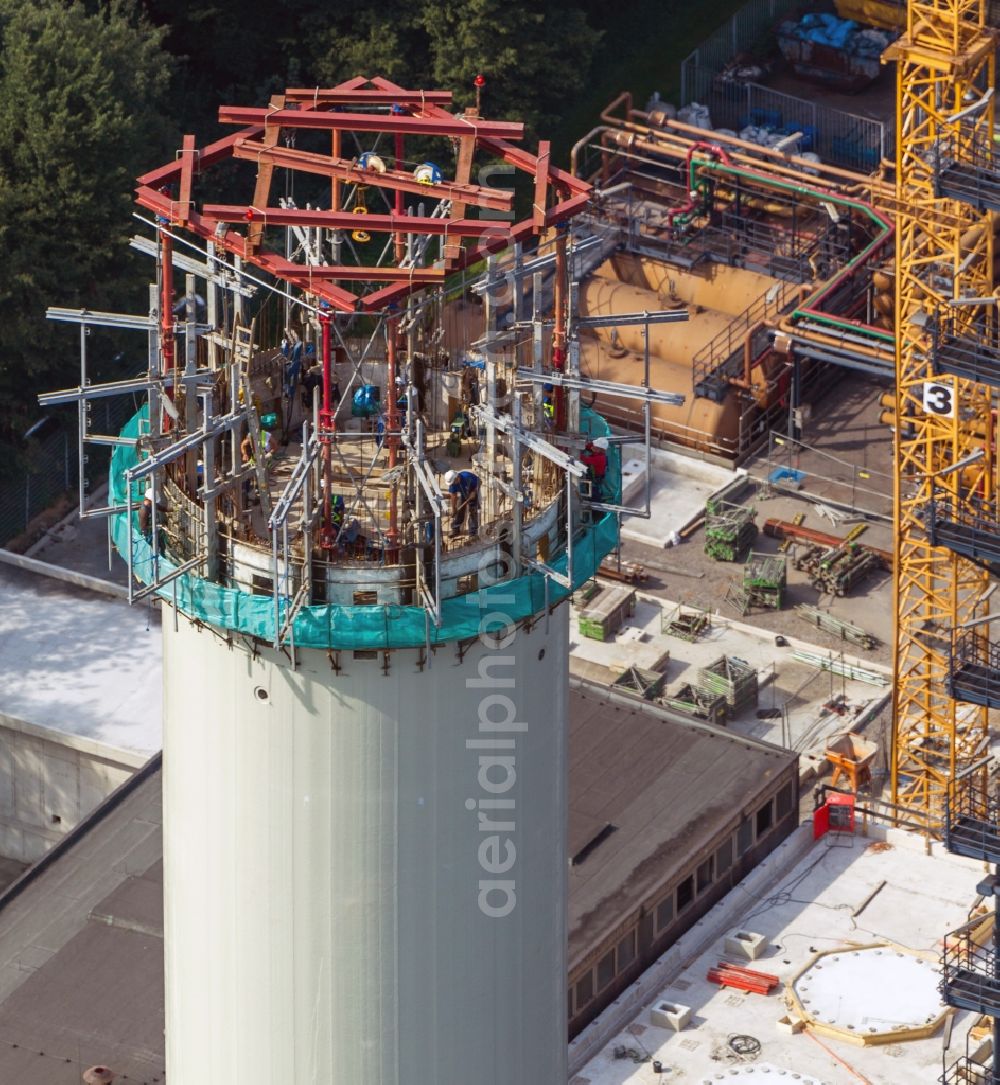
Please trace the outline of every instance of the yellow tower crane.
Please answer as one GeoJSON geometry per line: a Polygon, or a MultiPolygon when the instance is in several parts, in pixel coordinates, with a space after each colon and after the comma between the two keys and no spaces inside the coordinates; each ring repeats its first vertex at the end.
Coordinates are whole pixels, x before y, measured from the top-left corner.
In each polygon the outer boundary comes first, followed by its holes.
{"type": "Polygon", "coordinates": [[[893,801],[939,819],[957,781],[975,779],[988,754],[988,706],[1000,707],[1000,660],[989,639],[988,604],[990,571],[1000,571],[1000,529],[997,519],[994,402],[1000,382],[997,306],[993,288],[993,217],[1000,208],[1000,163],[993,154],[995,33],[987,27],[985,0],[909,0],[906,32],[883,58],[897,61],[896,264],[895,613],[892,787],[893,801]]]}

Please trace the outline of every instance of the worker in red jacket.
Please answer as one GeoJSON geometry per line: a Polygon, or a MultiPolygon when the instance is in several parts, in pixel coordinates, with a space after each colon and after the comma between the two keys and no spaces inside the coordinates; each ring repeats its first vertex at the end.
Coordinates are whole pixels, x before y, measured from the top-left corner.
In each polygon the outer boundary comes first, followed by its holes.
{"type": "Polygon", "coordinates": [[[606,437],[600,437],[594,440],[588,440],[580,457],[581,462],[587,467],[591,488],[592,501],[601,501],[604,481],[606,475],[608,463],[607,451],[610,443],[606,437]]]}

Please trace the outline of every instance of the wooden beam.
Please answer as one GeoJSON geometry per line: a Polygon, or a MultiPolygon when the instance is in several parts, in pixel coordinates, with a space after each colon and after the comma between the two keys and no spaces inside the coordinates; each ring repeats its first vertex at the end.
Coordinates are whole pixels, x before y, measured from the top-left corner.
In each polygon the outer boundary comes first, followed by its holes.
{"type": "MultiPolygon", "coordinates": [[[[253,208],[266,207],[269,201],[274,164],[270,159],[262,158],[258,164],[258,170],[252,204],[253,208]]],[[[265,223],[261,220],[252,222],[248,229],[247,238],[247,255],[249,256],[259,248],[262,240],[265,223]]],[[[280,127],[269,125],[264,128],[263,147],[274,148],[280,136],[280,127]]],[[[270,98],[270,107],[274,110],[282,110],[286,101],[282,95],[275,95],[270,98]]]]}

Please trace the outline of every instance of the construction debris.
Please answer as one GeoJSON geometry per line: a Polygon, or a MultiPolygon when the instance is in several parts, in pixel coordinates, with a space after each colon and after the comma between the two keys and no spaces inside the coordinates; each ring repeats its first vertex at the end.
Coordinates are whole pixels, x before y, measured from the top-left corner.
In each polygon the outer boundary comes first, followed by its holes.
{"type": "Polygon", "coordinates": [[[741,561],[757,536],[756,511],[753,507],[732,505],[725,502],[711,501],[706,506],[705,553],[717,561],[741,561]]]}
{"type": "Polygon", "coordinates": [[[853,586],[880,566],[880,559],[869,548],[857,543],[845,542],[833,549],[820,545],[812,546],[794,558],[793,563],[795,569],[808,573],[813,588],[820,592],[844,597],[853,586]]]}
{"type": "Polygon", "coordinates": [[[691,642],[696,641],[711,625],[710,612],[706,609],[680,603],[669,613],[661,612],[661,632],[691,642]]]}
{"type": "Polygon", "coordinates": [[[621,560],[614,555],[610,555],[599,566],[598,575],[607,578],[633,584],[640,583],[646,579],[647,574],[644,566],[637,562],[621,560]]]}
{"type": "Polygon", "coordinates": [[[874,650],[878,645],[878,640],[871,634],[850,622],[838,618],[813,606],[801,604],[795,608],[795,612],[799,617],[813,625],[846,641],[868,650],[874,650]]]}

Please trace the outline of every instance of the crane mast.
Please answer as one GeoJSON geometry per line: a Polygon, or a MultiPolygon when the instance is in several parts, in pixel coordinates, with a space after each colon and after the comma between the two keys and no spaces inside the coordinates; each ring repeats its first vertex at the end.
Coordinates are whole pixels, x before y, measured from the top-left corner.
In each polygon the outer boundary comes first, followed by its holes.
{"type": "Polygon", "coordinates": [[[994,214],[1000,210],[1000,173],[993,146],[996,33],[988,27],[985,0],[909,0],[906,32],[883,58],[897,61],[896,266],[895,614],[892,797],[897,803],[939,818],[958,781],[980,776],[989,751],[988,707],[1000,705],[1000,670],[986,620],[990,576],[1000,568],[990,560],[990,537],[997,538],[994,405],[1000,380],[996,297],[994,293],[994,214]]]}

